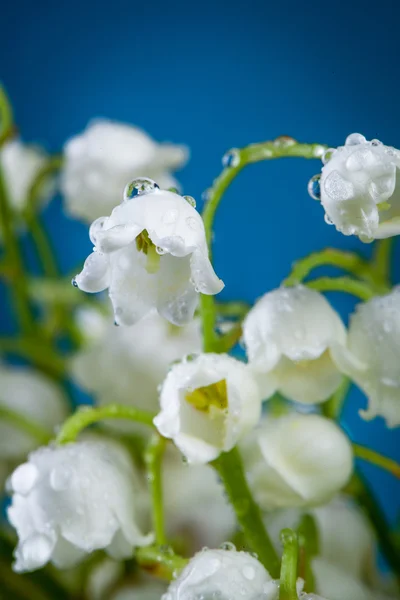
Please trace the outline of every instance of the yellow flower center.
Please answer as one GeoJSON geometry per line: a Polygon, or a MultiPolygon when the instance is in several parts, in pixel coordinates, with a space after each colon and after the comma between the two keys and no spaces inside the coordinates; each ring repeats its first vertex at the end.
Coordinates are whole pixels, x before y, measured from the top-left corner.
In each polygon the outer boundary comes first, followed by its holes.
{"type": "Polygon", "coordinates": [[[160,260],[160,254],[157,252],[156,247],[151,240],[147,231],[148,230],[143,230],[136,238],[136,246],[138,251],[143,253],[147,256],[146,269],[149,274],[154,274],[158,272],[160,260]]]}
{"type": "Polygon", "coordinates": [[[207,413],[209,413],[212,406],[222,411],[228,408],[227,386],[225,378],[220,380],[220,381],[194,390],[185,394],[185,400],[195,408],[200,411],[207,413]]]}

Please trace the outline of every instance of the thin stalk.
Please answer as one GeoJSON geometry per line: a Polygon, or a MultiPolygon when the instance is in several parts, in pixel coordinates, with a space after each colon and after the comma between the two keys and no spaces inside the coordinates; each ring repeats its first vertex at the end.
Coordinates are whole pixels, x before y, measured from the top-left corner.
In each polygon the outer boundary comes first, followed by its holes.
{"type": "Polygon", "coordinates": [[[56,439],[57,444],[63,444],[75,441],[80,432],[88,426],[105,419],[128,419],[154,428],[153,421],[155,414],[150,412],[141,410],[136,408],[117,404],[110,404],[105,406],[96,408],[88,407],[81,407],[71,416],[65,421],[56,439]]]}
{"type": "Polygon", "coordinates": [[[354,453],[356,457],[366,461],[379,467],[387,471],[396,478],[400,478],[400,464],[394,460],[388,457],[384,456],[370,448],[357,444],[353,444],[354,453]]]}
{"type": "MultiPolygon", "coordinates": [[[[283,136],[274,140],[250,145],[241,149],[232,149],[232,159],[229,165],[225,167],[219,176],[215,180],[212,187],[208,190],[207,199],[202,214],[210,259],[212,258],[212,238],[214,221],[217,209],[225,192],[243,168],[250,164],[272,159],[288,157],[299,157],[309,159],[320,158],[327,147],[320,144],[302,144],[287,136],[283,136]]],[[[215,330],[215,302],[213,296],[200,295],[200,310],[203,326],[204,351],[212,352],[217,341],[215,330]]]]}
{"type": "Polygon", "coordinates": [[[23,415],[4,406],[0,406],[0,419],[10,424],[16,428],[26,433],[34,439],[39,445],[47,445],[52,437],[50,433],[38,423],[32,421],[28,419],[23,415]]]}
{"type": "Polygon", "coordinates": [[[52,347],[34,338],[0,338],[0,352],[11,354],[21,357],[31,362],[42,371],[57,379],[62,379],[66,374],[66,368],[64,359],[58,355],[52,347]]]}
{"type": "Polygon", "coordinates": [[[341,384],[328,401],[322,405],[322,411],[325,416],[332,419],[336,420],[340,420],[341,415],[344,403],[349,391],[351,386],[351,382],[349,378],[343,377],[341,384]]]}
{"type": "Polygon", "coordinates": [[[179,573],[186,565],[188,561],[180,556],[174,553],[171,548],[160,548],[156,546],[148,546],[136,549],[135,559],[142,568],[152,575],[169,581],[176,577],[179,573]]]}
{"type": "Polygon", "coordinates": [[[394,238],[386,238],[388,239],[378,240],[375,244],[372,266],[376,274],[381,281],[389,285],[391,278],[391,262],[394,238]]]}
{"type": "Polygon", "coordinates": [[[155,540],[158,545],[165,545],[166,541],[163,504],[162,468],[162,461],[166,445],[166,439],[155,433],[151,439],[145,453],[145,461],[147,469],[147,480],[148,478],[151,493],[152,503],[153,527],[155,534],[155,540]]]}
{"type": "Polygon", "coordinates": [[[376,295],[374,291],[369,284],[345,276],[343,277],[323,277],[306,282],[305,285],[310,288],[319,291],[338,291],[347,293],[355,296],[364,301],[367,301],[376,295]]]}
{"type": "Polygon", "coordinates": [[[298,600],[297,587],[296,589],[297,578],[298,556],[299,554],[297,534],[290,529],[283,529],[280,535],[283,546],[283,551],[280,574],[279,600],[298,600]]]}
{"type": "Polygon", "coordinates": [[[212,465],[218,473],[224,485],[228,497],[235,511],[239,523],[250,547],[257,555],[259,560],[275,579],[279,576],[279,562],[277,554],[264,526],[260,509],[254,500],[250,491],[244,472],[242,461],[238,449],[234,448],[230,452],[222,453],[217,459],[213,461],[212,465]]]}

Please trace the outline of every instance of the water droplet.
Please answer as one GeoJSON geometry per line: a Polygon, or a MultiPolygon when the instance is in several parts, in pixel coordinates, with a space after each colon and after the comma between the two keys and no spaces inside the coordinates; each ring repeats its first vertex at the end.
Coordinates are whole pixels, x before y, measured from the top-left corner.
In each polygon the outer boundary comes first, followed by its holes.
{"type": "Polygon", "coordinates": [[[78,284],[75,277],[73,279],[72,277],[71,283],[74,287],[78,288],[78,284]]]}
{"type": "Polygon", "coordinates": [[[125,187],[124,194],[124,200],[130,200],[134,198],[139,195],[147,194],[152,192],[156,189],[160,189],[157,183],[150,179],[146,178],[137,178],[132,181],[125,187]]]}
{"type": "Polygon", "coordinates": [[[186,220],[186,222],[189,228],[195,231],[198,229],[198,225],[197,220],[193,217],[188,217],[186,220]]]}
{"type": "Polygon", "coordinates": [[[34,486],[37,480],[39,473],[37,468],[34,464],[28,463],[24,463],[15,469],[11,476],[10,480],[12,489],[17,493],[23,495],[27,495],[31,490],[34,486]]]}
{"type": "Polygon", "coordinates": [[[373,139],[372,141],[371,139],[371,145],[376,147],[382,145],[382,142],[381,141],[377,139],[373,139]]]}
{"type": "Polygon", "coordinates": [[[297,143],[296,142],[296,141],[293,137],[285,135],[283,135],[278,137],[274,140],[274,144],[287,147],[292,146],[297,143]]]}
{"type": "Polygon", "coordinates": [[[329,225],[333,225],[334,224],[333,222],[327,214],[325,213],[324,217],[325,223],[329,225]]]}
{"type": "Polygon", "coordinates": [[[242,571],[244,578],[250,581],[254,579],[256,573],[254,567],[250,566],[251,565],[246,565],[243,569],[242,571]]]}
{"type": "Polygon", "coordinates": [[[70,468],[63,466],[53,468],[50,474],[50,484],[52,488],[56,491],[61,491],[65,490],[69,487],[71,480],[73,474],[70,468]]]}
{"type": "Polygon", "coordinates": [[[173,192],[171,193],[179,194],[179,190],[175,187],[172,187],[168,188],[168,191],[173,192]]]}
{"type": "Polygon", "coordinates": [[[156,246],[156,250],[157,254],[162,255],[164,255],[166,252],[162,247],[156,246]]]}
{"type": "Polygon", "coordinates": [[[315,200],[319,201],[321,198],[320,180],[321,176],[320,174],[316,174],[309,180],[307,188],[309,195],[315,200]]]}
{"type": "Polygon", "coordinates": [[[194,208],[196,207],[196,200],[191,196],[186,195],[182,197],[194,208]]]}
{"type": "Polygon", "coordinates": [[[172,209],[165,212],[162,218],[162,221],[166,224],[172,224],[176,222],[179,216],[179,211],[175,209],[172,209]]]}
{"type": "Polygon", "coordinates": [[[362,134],[356,133],[352,133],[354,134],[351,134],[346,138],[345,145],[348,146],[356,145],[361,144],[366,142],[366,138],[362,134]]]}
{"type": "Polygon", "coordinates": [[[327,148],[329,149],[326,149],[321,158],[323,164],[325,165],[332,157],[336,149],[332,148],[327,148]]]}
{"type": "Polygon", "coordinates": [[[119,327],[120,325],[115,319],[114,321],[114,326],[115,326],[119,327]]]}
{"type": "Polygon", "coordinates": [[[239,165],[240,161],[240,154],[239,150],[234,148],[225,153],[222,159],[222,163],[224,167],[236,167],[239,165]]]}
{"type": "Polygon", "coordinates": [[[235,545],[231,542],[227,541],[228,542],[224,542],[220,545],[220,549],[227,551],[235,551],[236,549],[235,545]]]}

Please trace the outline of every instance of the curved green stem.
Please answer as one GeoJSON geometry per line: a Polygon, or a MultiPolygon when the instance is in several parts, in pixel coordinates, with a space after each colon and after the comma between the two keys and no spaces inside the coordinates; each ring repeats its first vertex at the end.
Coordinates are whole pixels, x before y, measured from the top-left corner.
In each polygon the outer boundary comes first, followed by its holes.
{"type": "Polygon", "coordinates": [[[343,377],[340,385],[331,397],[330,399],[325,402],[322,406],[322,411],[325,416],[332,419],[336,420],[340,419],[344,403],[348,393],[351,386],[351,382],[349,378],[343,377]]]}
{"type": "Polygon", "coordinates": [[[0,84],[0,146],[13,134],[14,130],[14,126],[12,109],[6,93],[3,87],[0,84]]]}
{"type": "Polygon", "coordinates": [[[235,511],[239,523],[243,531],[247,541],[252,550],[258,555],[258,559],[270,573],[273,578],[279,577],[279,561],[272,543],[265,529],[259,508],[252,496],[245,476],[242,461],[238,450],[235,448],[229,452],[221,454],[212,464],[218,473],[224,485],[226,493],[235,511]]]}
{"type": "Polygon", "coordinates": [[[16,428],[26,433],[37,441],[38,444],[43,445],[47,445],[53,436],[50,433],[38,423],[33,422],[26,418],[25,416],[2,405],[0,408],[0,419],[10,424],[16,428]]]}
{"type": "Polygon", "coordinates": [[[166,439],[155,433],[151,439],[145,453],[145,461],[147,469],[147,476],[151,492],[152,502],[153,522],[153,526],[155,534],[156,544],[161,545],[166,544],[165,525],[164,521],[163,500],[162,473],[162,461],[166,445],[166,439]]]}
{"type": "MultiPolygon", "coordinates": [[[[208,197],[204,207],[202,215],[204,223],[206,238],[209,250],[210,261],[212,257],[212,234],[215,215],[224,193],[243,168],[250,164],[266,160],[288,157],[299,157],[309,159],[320,158],[327,147],[320,144],[303,144],[285,135],[274,140],[250,145],[241,149],[232,149],[233,157],[230,166],[226,166],[220,175],[215,180],[212,187],[208,191],[208,197]]],[[[200,310],[203,326],[204,350],[209,352],[214,350],[217,339],[215,331],[215,304],[213,296],[200,295],[200,310]]]]}
{"type": "Polygon", "coordinates": [[[393,248],[394,238],[386,238],[388,239],[379,240],[375,242],[375,246],[372,266],[374,269],[379,279],[384,283],[389,284],[391,279],[391,260],[392,252],[393,248]]]}
{"type": "Polygon", "coordinates": [[[176,577],[179,573],[186,565],[188,561],[180,556],[174,553],[171,548],[152,546],[147,546],[136,549],[135,558],[139,565],[148,572],[155,576],[169,581],[176,577]]]}
{"type": "Polygon", "coordinates": [[[350,277],[322,277],[317,279],[306,282],[305,285],[310,288],[319,291],[338,291],[347,293],[355,296],[364,301],[367,301],[376,295],[370,285],[364,282],[353,279],[350,277]]]}
{"type": "Polygon", "coordinates": [[[359,458],[377,466],[387,471],[391,474],[397,478],[400,478],[400,464],[394,460],[388,457],[384,456],[370,448],[357,444],[353,444],[353,448],[355,456],[359,458]]]}
{"type": "Polygon", "coordinates": [[[279,600],[298,600],[297,587],[296,589],[298,560],[298,541],[297,534],[290,529],[283,529],[280,536],[283,547],[283,551],[280,574],[279,600]]]}
{"type": "Polygon", "coordinates": [[[88,426],[105,419],[125,419],[130,420],[153,427],[153,421],[155,414],[132,407],[116,404],[111,404],[104,406],[95,408],[86,406],[80,408],[70,417],[65,421],[56,439],[56,444],[63,444],[75,441],[80,432],[88,426]]]}
{"type": "Polygon", "coordinates": [[[52,347],[34,338],[0,338],[0,353],[14,354],[31,362],[39,368],[40,370],[57,379],[62,379],[66,373],[66,368],[64,359],[58,355],[52,347]]]}
{"type": "Polygon", "coordinates": [[[353,252],[349,252],[331,248],[326,249],[313,253],[297,261],[294,265],[292,271],[288,277],[283,283],[283,285],[290,286],[301,283],[310,273],[314,268],[327,265],[336,267],[373,283],[373,276],[371,273],[371,267],[368,262],[363,259],[357,254],[353,252]]]}

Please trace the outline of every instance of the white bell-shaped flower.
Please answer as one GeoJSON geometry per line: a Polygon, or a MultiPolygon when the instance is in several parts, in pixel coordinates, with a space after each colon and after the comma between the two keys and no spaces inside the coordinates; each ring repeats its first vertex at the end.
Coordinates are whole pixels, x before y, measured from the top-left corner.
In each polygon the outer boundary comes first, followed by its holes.
{"type": "Polygon", "coordinates": [[[209,258],[202,218],[189,201],[174,192],[161,191],[152,180],[138,179],[127,186],[124,201],[113,210],[110,217],[100,218],[91,225],[90,236],[96,248],[86,261],[83,270],[73,282],[85,292],[97,292],[109,287],[109,295],[113,305],[116,323],[126,325],[132,325],[155,308],[165,318],[175,325],[184,325],[192,319],[198,300],[198,293],[213,295],[219,293],[223,287],[222,281],[216,276],[209,258]]]}
{"type": "MultiPolygon", "coordinates": [[[[41,148],[26,145],[18,139],[13,139],[2,146],[0,150],[0,167],[2,171],[8,196],[12,209],[17,212],[22,211],[26,206],[28,198],[28,193],[35,179],[39,172],[44,166],[47,158],[45,153],[41,148]]],[[[52,184],[46,184],[41,187],[40,194],[40,198],[42,202],[46,201],[53,190],[52,184]]]]}
{"type": "Polygon", "coordinates": [[[143,507],[143,490],[132,466],[113,446],[97,442],[79,442],[59,447],[43,447],[31,454],[27,462],[19,466],[10,476],[9,486],[13,492],[12,503],[8,510],[9,521],[15,527],[19,539],[15,554],[14,570],[18,572],[30,571],[40,568],[50,561],[60,568],[68,568],[96,549],[104,549],[112,556],[119,559],[131,556],[134,547],[150,543],[153,536],[144,536],[140,529],[143,516],[138,513],[138,507],[143,507]]]}
{"type": "Polygon", "coordinates": [[[400,151],[386,146],[377,140],[368,141],[360,134],[351,134],[346,140],[345,145],[326,152],[320,180],[320,199],[326,213],[326,219],[345,235],[357,235],[364,241],[380,238],[386,238],[400,233],[400,190],[397,179],[400,166],[400,151]]]}
{"type": "Polygon", "coordinates": [[[260,428],[243,442],[243,454],[250,485],[261,507],[266,510],[281,507],[321,505],[331,499],[349,480],[353,467],[353,455],[351,443],[341,429],[331,420],[316,414],[306,414],[293,413],[277,418],[269,416],[265,419],[260,428]]]}
{"type": "Polygon", "coordinates": [[[68,212],[73,216],[90,222],[105,214],[109,214],[118,203],[126,185],[132,178],[145,176],[156,180],[161,187],[166,189],[179,186],[171,173],[184,165],[188,157],[188,149],[184,146],[156,142],[142,130],[134,126],[106,120],[97,120],[90,124],[84,132],[74,137],[67,142],[64,149],[64,167],[62,175],[62,187],[68,212]]]}
{"type": "Polygon", "coordinates": [[[330,600],[377,600],[378,595],[363,582],[355,577],[347,571],[342,569],[336,565],[329,562],[325,559],[320,557],[315,557],[311,564],[315,581],[315,586],[317,592],[330,600]]]}
{"type": "Polygon", "coordinates": [[[374,562],[375,538],[370,523],[361,509],[348,498],[338,496],[326,505],[305,509],[294,508],[277,510],[267,513],[264,518],[267,529],[278,552],[281,548],[280,539],[280,531],[285,528],[297,529],[304,515],[308,514],[313,517],[317,532],[319,556],[349,573],[358,580],[364,577],[366,572],[371,570],[371,566],[374,562]]]}
{"type": "Polygon", "coordinates": [[[374,298],[365,303],[359,305],[351,318],[347,343],[347,347],[339,346],[334,352],[334,357],[338,365],[364,392],[368,398],[368,409],[361,412],[362,417],[369,421],[379,415],[383,417],[389,427],[397,427],[400,423],[400,374],[399,370],[400,354],[400,288],[396,287],[387,295],[374,298]]]}
{"type": "Polygon", "coordinates": [[[222,452],[230,451],[239,440],[258,423],[261,412],[261,402],[258,387],[250,369],[243,363],[227,355],[207,353],[199,355],[192,360],[186,360],[173,366],[162,385],[160,397],[161,411],[153,421],[163,437],[171,438],[190,463],[204,464],[213,460],[222,452]]]}
{"type": "Polygon", "coordinates": [[[248,600],[277,600],[278,594],[278,588],[266,569],[250,554],[233,550],[213,550],[205,549],[193,557],[177,578],[170,585],[167,593],[162,596],[162,600],[204,600],[210,598],[218,598],[218,600],[237,600],[241,598],[248,600]]]}
{"type": "Polygon", "coordinates": [[[317,403],[325,401],[337,388],[343,377],[331,358],[331,349],[333,345],[344,345],[346,338],[345,328],[339,316],[320,293],[299,284],[298,286],[277,289],[264,295],[249,312],[243,324],[243,338],[249,362],[258,375],[261,390],[265,398],[278,391],[291,400],[303,403],[317,403]]]}
{"type": "MultiPolygon", "coordinates": [[[[80,328],[88,342],[75,355],[70,364],[72,379],[83,389],[94,396],[97,404],[102,405],[112,402],[149,410],[158,410],[159,406],[157,389],[167,374],[170,364],[185,355],[201,351],[201,334],[199,320],[194,320],[186,326],[179,328],[170,324],[155,313],[144,318],[132,328],[116,327],[111,319],[95,310],[85,311],[84,318],[79,319],[80,328]]],[[[140,427],[132,422],[111,420],[107,424],[115,428],[131,431],[140,427]]]]}
{"type": "Polygon", "coordinates": [[[26,367],[0,366],[0,415],[3,408],[4,414],[0,419],[0,456],[4,459],[17,459],[24,456],[38,445],[34,430],[37,429],[40,433],[52,435],[56,426],[60,426],[68,414],[68,402],[63,392],[54,382],[38,372],[26,367]],[[8,411],[20,418],[19,424],[14,418],[7,418],[8,411]]]}
{"type": "Polygon", "coordinates": [[[169,540],[179,538],[188,544],[187,549],[190,555],[207,545],[217,547],[231,537],[236,528],[236,521],[234,513],[224,494],[222,486],[214,470],[208,465],[189,465],[184,462],[181,455],[174,446],[169,446],[163,464],[163,494],[167,531],[169,540]],[[207,519],[204,518],[204,509],[207,505],[207,519]]]}

